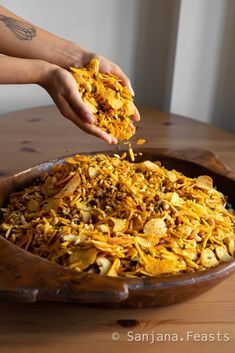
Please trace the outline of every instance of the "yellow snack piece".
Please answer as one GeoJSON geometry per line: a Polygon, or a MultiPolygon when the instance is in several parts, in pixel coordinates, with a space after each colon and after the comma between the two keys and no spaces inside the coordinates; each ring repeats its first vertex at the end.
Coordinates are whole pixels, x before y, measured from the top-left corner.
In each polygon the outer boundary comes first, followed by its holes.
{"type": "Polygon", "coordinates": [[[128,148],[129,155],[132,162],[136,161],[135,160],[135,156],[132,148],[131,143],[129,143],[128,148]]]}
{"type": "Polygon", "coordinates": [[[78,249],[74,252],[73,252],[69,258],[70,266],[71,269],[77,269],[78,271],[86,269],[89,265],[93,264],[96,258],[97,253],[97,249],[93,247],[89,248],[84,250],[78,249]]]}
{"type": "Polygon", "coordinates": [[[136,145],[142,145],[146,143],[148,141],[144,140],[146,139],[140,138],[136,140],[136,145]]]}

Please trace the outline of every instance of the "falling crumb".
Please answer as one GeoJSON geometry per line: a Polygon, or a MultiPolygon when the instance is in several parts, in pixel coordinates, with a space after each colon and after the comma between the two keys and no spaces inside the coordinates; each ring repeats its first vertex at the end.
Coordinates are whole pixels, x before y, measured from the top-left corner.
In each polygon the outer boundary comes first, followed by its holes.
{"type": "Polygon", "coordinates": [[[126,158],[127,154],[125,151],[121,156],[120,159],[122,160],[126,158]]]}
{"type": "Polygon", "coordinates": [[[129,142],[128,147],[128,149],[131,161],[134,162],[135,160],[135,156],[131,145],[129,142]]]}
{"type": "Polygon", "coordinates": [[[142,145],[146,143],[148,141],[144,140],[146,139],[140,138],[136,140],[136,144],[138,145],[142,145]]]}

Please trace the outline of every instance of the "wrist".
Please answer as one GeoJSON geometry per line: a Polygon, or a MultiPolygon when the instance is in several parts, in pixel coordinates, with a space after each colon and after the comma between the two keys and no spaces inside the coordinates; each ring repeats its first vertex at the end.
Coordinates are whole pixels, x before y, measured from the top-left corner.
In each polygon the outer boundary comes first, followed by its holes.
{"type": "Polygon", "coordinates": [[[37,65],[38,74],[35,81],[37,81],[34,83],[41,85],[39,86],[45,87],[53,74],[59,67],[57,65],[46,62],[47,61],[38,60],[38,67],[37,65]]]}
{"type": "Polygon", "coordinates": [[[68,69],[72,66],[77,68],[85,66],[95,55],[94,53],[90,52],[87,50],[72,42],[66,41],[66,44],[63,49],[65,62],[64,66],[60,65],[58,65],[66,69],[68,69]]]}
{"type": "Polygon", "coordinates": [[[86,55],[87,51],[78,45],[70,41],[66,40],[62,46],[60,45],[56,50],[58,54],[58,57],[60,54],[61,60],[60,58],[60,63],[58,63],[58,65],[68,70],[70,66],[80,67],[84,65],[84,58],[86,55]]]}

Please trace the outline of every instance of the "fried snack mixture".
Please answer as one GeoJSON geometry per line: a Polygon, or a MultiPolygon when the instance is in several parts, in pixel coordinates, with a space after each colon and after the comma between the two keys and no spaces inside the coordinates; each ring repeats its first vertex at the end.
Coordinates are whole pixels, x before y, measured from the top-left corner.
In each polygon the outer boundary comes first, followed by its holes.
{"type": "Polygon", "coordinates": [[[120,141],[128,140],[135,134],[135,128],[130,118],[135,112],[135,107],[132,96],[127,87],[122,86],[119,79],[115,76],[111,74],[103,74],[99,72],[99,60],[93,58],[86,67],[78,68],[71,67],[70,70],[77,83],[80,94],[83,100],[89,107],[95,119],[95,124],[108,133],[115,137],[120,141]]]}
{"type": "Polygon", "coordinates": [[[12,242],[33,253],[73,270],[112,276],[124,276],[131,277],[167,275],[204,270],[234,259],[235,243],[235,215],[232,209],[226,209],[226,198],[212,186],[212,179],[208,176],[200,176],[196,178],[190,178],[174,170],[168,170],[156,162],[146,161],[139,163],[132,163],[120,158],[100,154],[92,156],[77,155],[66,159],[66,163],[55,166],[52,172],[43,176],[40,181],[22,191],[13,193],[6,208],[2,209],[3,221],[0,227],[0,234],[12,242]]]}

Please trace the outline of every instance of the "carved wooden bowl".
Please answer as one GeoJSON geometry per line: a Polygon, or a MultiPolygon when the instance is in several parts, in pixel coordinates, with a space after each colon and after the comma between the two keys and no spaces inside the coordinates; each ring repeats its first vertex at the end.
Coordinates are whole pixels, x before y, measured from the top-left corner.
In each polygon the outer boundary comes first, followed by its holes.
{"type": "MultiPolygon", "coordinates": [[[[117,278],[85,273],[81,274],[58,265],[30,253],[18,247],[0,236],[0,299],[4,299],[25,302],[48,301],[73,302],[86,304],[119,307],[142,307],[165,306],[184,301],[197,296],[208,290],[221,282],[235,271],[235,261],[219,265],[209,270],[176,276],[162,277],[125,278],[121,277],[117,278]]],[[[140,148],[144,155],[137,161],[149,159],[153,161],[162,160],[164,167],[177,169],[192,178],[202,174],[210,175],[213,179],[215,184],[224,194],[228,195],[230,203],[235,204],[235,174],[224,166],[211,152],[192,149],[183,150],[151,149],[140,148]]],[[[30,184],[33,180],[44,172],[50,170],[54,164],[63,162],[63,158],[44,163],[10,177],[0,180],[0,208],[6,203],[10,193],[30,184]]]]}

